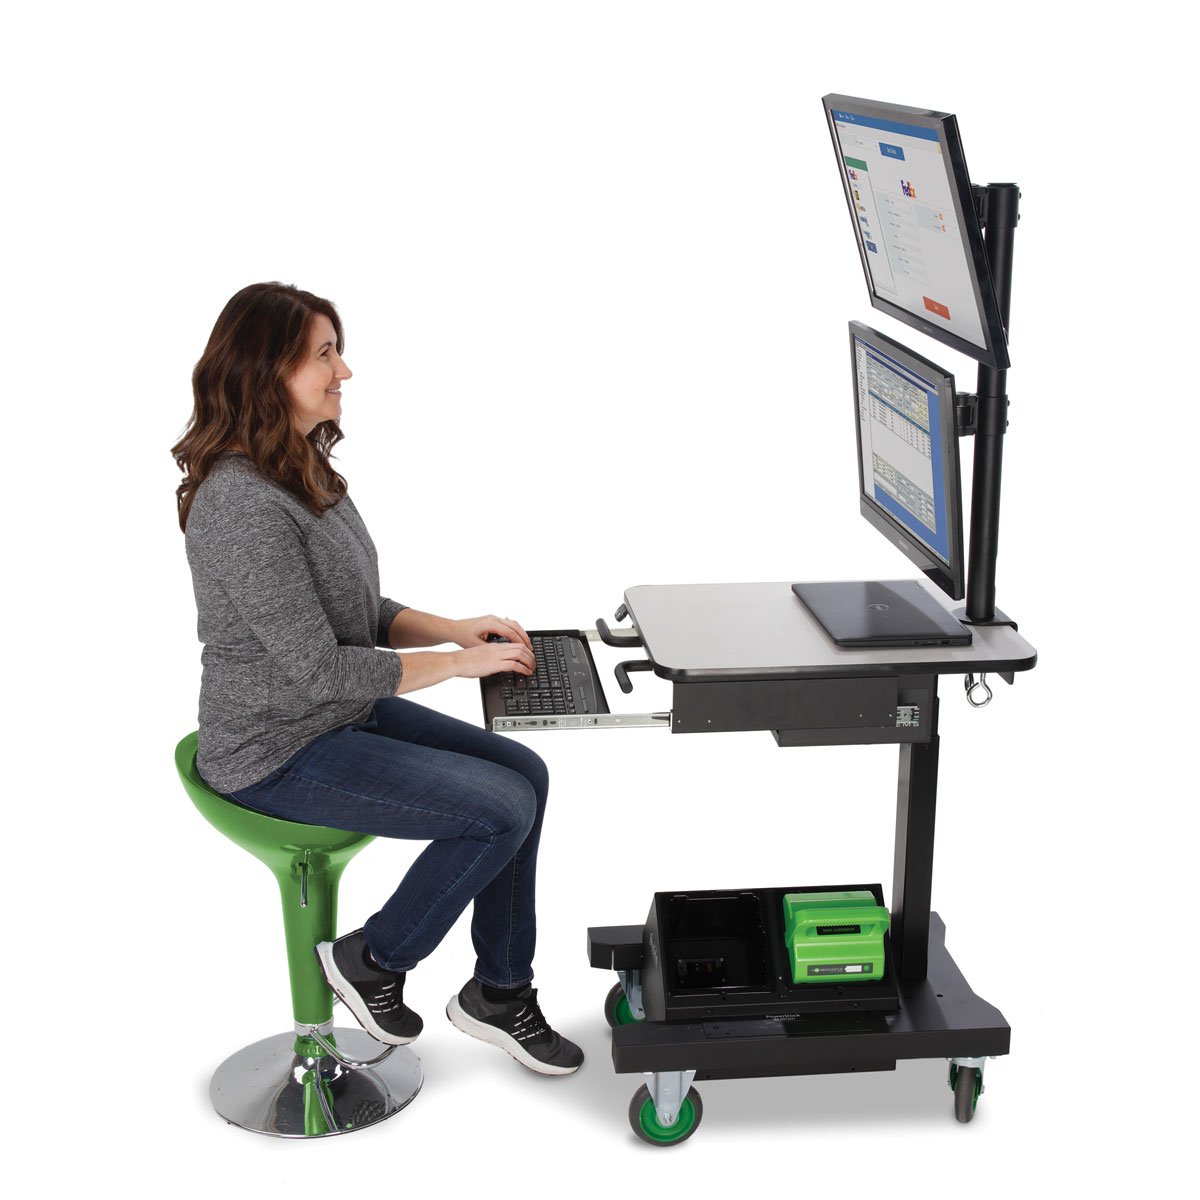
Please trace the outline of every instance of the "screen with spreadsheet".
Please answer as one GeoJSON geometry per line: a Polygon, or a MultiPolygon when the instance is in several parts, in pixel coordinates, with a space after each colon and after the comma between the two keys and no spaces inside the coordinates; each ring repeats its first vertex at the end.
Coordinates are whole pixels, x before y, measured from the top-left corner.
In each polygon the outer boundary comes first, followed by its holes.
{"type": "Polygon", "coordinates": [[[850,322],[855,405],[858,423],[860,484],[864,515],[951,594],[962,589],[961,493],[959,479],[954,386],[952,376],[863,324],[850,322]]]}

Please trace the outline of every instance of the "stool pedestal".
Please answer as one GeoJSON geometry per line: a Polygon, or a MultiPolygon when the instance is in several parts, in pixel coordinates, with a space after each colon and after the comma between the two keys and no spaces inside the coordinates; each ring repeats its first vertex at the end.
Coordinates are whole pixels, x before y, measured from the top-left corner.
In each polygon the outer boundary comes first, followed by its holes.
{"type": "MultiPolygon", "coordinates": [[[[351,1132],[389,1118],[414,1099],[422,1084],[422,1069],[415,1053],[406,1047],[398,1047],[376,1066],[357,1068],[342,1065],[309,1037],[287,1032],[255,1042],[232,1055],[216,1070],[210,1085],[210,1098],[216,1112],[232,1125],[273,1136],[293,1138],[327,1136],[351,1132]]],[[[360,1029],[336,1028],[327,1035],[345,1057],[363,1060],[379,1054],[381,1044],[360,1029]]]]}
{"type": "Polygon", "coordinates": [[[338,883],[348,861],[371,840],[372,836],[276,819],[246,808],[210,789],[196,769],[197,734],[191,733],[175,749],[179,776],[197,809],[219,831],[263,862],[275,877],[280,890],[291,987],[294,1029],[249,1045],[225,1060],[211,1079],[210,1098],[218,1114],[233,1125],[278,1137],[327,1136],[354,1131],[392,1116],[415,1098],[423,1079],[419,1059],[410,1048],[385,1046],[360,1029],[333,1029],[332,1011],[335,998],[324,978],[314,952],[315,945],[335,938],[338,883]]]}

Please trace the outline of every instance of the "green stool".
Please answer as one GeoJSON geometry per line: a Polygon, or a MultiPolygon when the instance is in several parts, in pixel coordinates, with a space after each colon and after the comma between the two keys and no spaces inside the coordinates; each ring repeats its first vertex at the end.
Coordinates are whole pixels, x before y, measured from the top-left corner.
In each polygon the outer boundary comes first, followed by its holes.
{"type": "Polygon", "coordinates": [[[210,1098],[218,1114],[237,1126],[280,1137],[312,1137],[346,1133],[387,1119],[409,1103],[421,1088],[422,1072],[418,1058],[409,1047],[385,1047],[361,1029],[333,1029],[332,1010],[335,998],[320,969],[313,947],[335,937],[338,882],[348,861],[373,838],[368,835],[291,822],[257,813],[210,789],[196,769],[197,733],[188,734],[175,749],[176,764],[182,783],[199,811],[215,828],[263,862],[274,873],[281,892],[295,1031],[266,1038],[235,1053],[216,1070],[210,1085],[210,1098]]]}

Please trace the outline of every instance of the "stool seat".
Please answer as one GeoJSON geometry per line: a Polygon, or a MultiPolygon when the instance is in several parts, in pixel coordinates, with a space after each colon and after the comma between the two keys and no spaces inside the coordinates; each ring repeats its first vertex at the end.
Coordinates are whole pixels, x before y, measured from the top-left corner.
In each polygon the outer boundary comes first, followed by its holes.
{"type": "Polygon", "coordinates": [[[392,1115],[414,1097],[423,1082],[418,1058],[409,1048],[389,1048],[386,1057],[363,1062],[347,1058],[338,1046],[358,1057],[382,1046],[360,1030],[333,1030],[333,997],[313,950],[319,942],[335,940],[338,882],[348,862],[373,839],[372,835],[289,821],[257,812],[208,787],[196,765],[198,733],[185,735],[176,747],[175,762],[182,784],[199,812],[220,832],[260,860],[274,874],[281,894],[295,1031],[256,1042],[226,1060],[213,1077],[209,1094],[218,1113],[233,1124],[278,1136],[320,1136],[348,1132],[392,1115]]]}
{"type": "Polygon", "coordinates": [[[219,831],[252,854],[274,871],[282,867],[289,869],[294,853],[307,851],[328,854],[344,854],[344,863],[373,839],[372,835],[288,821],[255,811],[210,788],[200,775],[196,763],[198,736],[194,731],[181,740],[176,749],[176,764],[182,783],[198,810],[219,831]]]}

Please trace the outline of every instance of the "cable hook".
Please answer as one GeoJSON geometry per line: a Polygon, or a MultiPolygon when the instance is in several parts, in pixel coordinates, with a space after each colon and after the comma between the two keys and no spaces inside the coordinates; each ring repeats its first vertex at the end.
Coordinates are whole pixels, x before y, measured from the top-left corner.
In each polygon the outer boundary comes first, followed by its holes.
{"type": "Polygon", "coordinates": [[[964,679],[964,687],[968,703],[974,708],[983,708],[993,699],[993,691],[986,681],[986,673],[981,673],[977,681],[973,673],[968,673],[964,679]],[[977,699],[975,695],[977,689],[982,689],[983,699],[977,699]]]}

